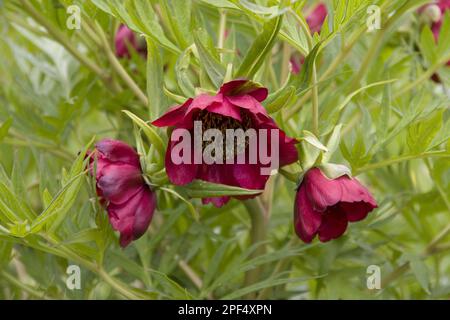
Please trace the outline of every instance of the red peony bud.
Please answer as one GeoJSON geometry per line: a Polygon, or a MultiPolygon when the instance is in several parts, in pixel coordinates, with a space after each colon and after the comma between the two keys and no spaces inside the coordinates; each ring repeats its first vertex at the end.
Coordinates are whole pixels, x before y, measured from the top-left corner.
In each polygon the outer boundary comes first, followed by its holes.
{"type": "Polygon", "coordinates": [[[306,20],[311,31],[311,33],[315,33],[316,32],[320,33],[323,24],[328,13],[326,5],[323,3],[319,3],[307,17],[306,20]]]}
{"type": "MultiPolygon", "coordinates": [[[[320,33],[322,27],[328,13],[326,5],[324,3],[320,2],[307,17],[306,20],[310,29],[311,33],[320,33]]],[[[298,74],[301,70],[301,68],[305,60],[305,58],[298,53],[296,53],[291,56],[290,60],[291,68],[291,72],[294,74],[298,74]]]]}
{"type": "Polygon", "coordinates": [[[141,41],[133,31],[124,25],[120,25],[120,26],[116,34],[115,39],[116,54],[119,58],[126,57],[128,58],[132,55],[129,51],[129,47],[133,48],[140,54],[146,58],[147,52],[145,41],[141,41]]]}
{"type": "Polygon", "coordinates": [[[306,173],[297,191],[294,208],[294,225],[296,233],[303,241],[308,243],[312,241],[318,233],[320,242],[325,242],[339,237],[345,232],[348,222],[355,222],[364,219],[370,211],[377,207],[376,202],[368,190],[363,186],[355,178],[351,178],[346,175],[341,176],[335,179],[330,179],[325,176],[319,168],[313,168],[306,173]]]}
{"type": "Polygon", "coordinates": [[[96,144],[96,148],[90,155],[90,171],[93,176],[95,173],[97,193],[106,206],[110,222],[113,228],[120,232],[120,246],[125,247],[132,241],[137,239],[143,235],[147,229],[151,221],[156,205],[156,195],[144,181],[142,174],[138,155],[134,149],[123,142],[110,139],[104,139],[96,144]]]}

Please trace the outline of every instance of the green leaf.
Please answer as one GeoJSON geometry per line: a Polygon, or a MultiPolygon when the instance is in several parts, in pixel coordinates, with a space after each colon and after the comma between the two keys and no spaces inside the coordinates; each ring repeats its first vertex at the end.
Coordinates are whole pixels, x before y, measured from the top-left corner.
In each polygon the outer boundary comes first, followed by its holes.
{"type": "Polygon", "coordinates": [[[195,88],[190,78],[189,73],[190,57],[192,50],[191,48],[187,48],[178,58],[175,67],[175,72],[177,80],[178,85],[181,90],[186,97],[191,97],[195,96],[195,88]]]}
{"type": "Polygon", "coordinates": [[[300,140],[304,140],[305,141],[319,150],[327,152],[328,150],[320,141],[314,134],[306,130],[303,130],[302,133],[302,137],[301,135],[300,140]]]}
{"type": "Polygon", "coordinates": [[[430,294],[430,281],[429,276],[428,269],[426,265],[421,259],[421,258],[414,255],[413,255],[408,254],[406,258],[409,260],[411,269],[416,278],[417,279],[421,286],[427,294],[430,294]]]}
{"type": "Polygon", "coordinates": [[[377,123],[377,135],[380,140],[386,137],[389,128],[389,124],[391,113],[391,106],[392,100],[391,85],[387,84],[385,87],[381,104],[380,109],[381,109],[379,119],[377,123]]]}
{"type": "Polygon", "coordinates": [[[234,241],[234,239],[230,239],[230,240],[223,242],[220,246],[215,252],[209,264],[205,275],[203,281],[203,288],[207,288],[211,283],[213,279],[216,275],[218,271],[226,252],[229,247],[234,241]]]}
{"type": "Polygon", "coordinates": [[[134,0],[128,1],[112,0],[108,1],[104,0],[93,0],[93,3],[102,10],[121,19],[126,25],[138,33],[142,33],[151,38],[165,48],[175,53],[179,53],[180,49],[171,42],[166,36],[158,20],[158,17],[151,5],[150,1],[142,0],[134,0]]]}
{"type": "Polygon", "coordinates": [[[386,80],[369,84],[369,85],[364,86],[356,90],[347,96],[342,103],[338,106],[338,110],[343,110],[348,103],[357,95],[361,92],[370,88],[381,85],[391,83],[397,81],[397,79],[389,79],[391,80],[386,80]]]}
{"type": "Polygon", "coordinates": [[[231,186],[220,184],[212,183],[200,180],[195,180],[183,188],[186,193],[191,197],[195,198],[214,197],[228,196],[249,195],[253,195],[261,193],[264,190],[257,190],[247,189],[231,186]]]}
{"type": "Polygon", "coordinates": [[[349,168],[344,165],[341,164],[325,163],[319,166],[321,170],[328,178],[333,180],[345,175],[346,175],[351,178],[351,172],[349,168]]]}
{"type": "Polygon", "coordinates": [[[132,119],[132,120],[138,127],[142,129],[144,133],[152,144],[153,144],[158,151],[162,158],[164,158],[165,150],[164,143],[163,141],[156,131],[149,125],[144,121],[135,115],[131,112],[127,110],[122,110],[126,115],[132,119]]]}
{"type": "Polygon", "coordinates": [[[170,277],[163,273],[155,270],[150,270],[152,276],[158,284],[160,284],[164,291],[168,293],[172,299],[177,299],[190,300],[194,297],[184,288],[179,284],[170,278],[170,277]]]}
{"type": "Polygon", "coordinates": [[[219,8],[233,9],[237,9],[237,6],[232,3],[231,1],[225,0],[199,0],[202,2],[211,6],[219,8]]]}
{"type": "Polygon", "coordinates": [[[407,144],[412,152],[417,153],[417,154],[427,150],[436,135],[442,127],[443,119],[443,114],[444,110],[439,110],[434,113],[411,124],[408,129],[407,144]]]}
{"type": "Polygon", "coordinates": [[[434,63],[435,62],[437,58],[436,51],[436,46],[433,34],[429,26],[426,25],[422,30],[420,37],[420,47],[423,54],[430,64],[430,65],[434,63]]]}
{"type": "Polygon", "coordinates": [[[216,53],[217,52],[211,52],[213,46],[206,47],[202,42],[197,31],[194,34],[194,42],[198,52],[199,57],[203,67],[208,75],[209,78],[217,89],[221,86],[223,82],[226,70],[226,69],[220,62],[216,53]]]}
{"type": "Polygon", "coordinates": [[[173,195],[177,198],[181,200],[186,204],[188,209],[192,215],[195,220],[198,221],[199,219],[199,215],[197,211],[191,202],[190,202],[179,193],[172,189],[163,187],[159,187],[160,189],[173,195]]]}
{"type": "Polygon", "coordinates": [[[304,90],[306,89],[311,82],[312,74],[314,68],[314,64],[321,47],[322,43],[318,42],[306,57],[301,70],[300,74],[298,76],[292,77],[292,81],[293,85],[297,87],[297,94],[299,95],[304,90]]]}
{"type": "Polygon", "coordinates": [[[329,161],[331,158],[333,154],[337,149],[339,146],[341,135],[342,124],[338,124],[334,128],[330,138],[328,141],[326,148],[329,150],[323,154],[322,160],[324,163],[329,161]]]}
{"type": "Polygon", "coordinates": [[[180,48],[185,49],[192,41],[192,35],[190,31],[191,19],[191,14],[192,2],[189,0],[161,0],[159,2],[161,10],[165,19],[169,25],[169,29],[173,35],[180,48]]]}
{"type": "Polygon", "coordinates": [[[150,118],[153,119],[160,115],[161,110],[165,110],[168,104],[163,90],[164,86],[164,75],[163,64],[159,50],[151,40],[146,38],[147,46],[147,95],[149,102],[149,110],[150,118]]]}
{"type": "Polygon", "coordinates": [[[8,118],[0,127],[0,142],[6,137],[11,126],[13,121],[12,118],[8,118]]]}
{"type": "MultiPolygon", "coordinates": [[[[319,276],[314,276],[312,277],[283,278],[279,279],[275,278],[275,279],[271,278],[261,281],[257,283],[237,290],[223,297],[222,299],[227,300],[236,299],[244,296],[250,293],[259,291],[263,289],[289,283],[293,283],[306,282],[306,281],[319,278],[319,276]]],[[[281,273],[277,276],[286,275],[286,273],[281,273]]]]}
{"type": "Polygon", "coordinates": [[[269,96],[266,102],[266,110],[267,110],[269,114],[274,113],[290,105],[294,99],[295,95],[295,91],[296,91],[294,86],[287,86],[280,89],[276,92],[274,94],[270,95],[269,96]]]}
{"type": "Polygon", "coordinates": [[[445,11],[442,18],[442,23],[441,27],[439,31],[439,38],[443,40],[439,41],[438,42],[437,55],[438,57],[442,57],[448,55],[450,48],[450,41],[446,41],[442,39],[450,39],[450,15],[449,10],[445,10],[445,11]]]}
{"type": "Polygon", "coordinates": [[[0,212],[2,212],[10,218],[13,218],[13,222],[17,221],[17,220],[21,221],[26,220],[30,221],[34,219],[35,215],[23,202],[23,200],[19,199],[13,191],[4,183],[0,181],[0,202],[1,200],[0,208],[0,212]]]}
{"type": "Polygon", "coordinates": [[[245,56],[239,68],[235,74],[235,78],[244,78],[251,79],[259,69],[263,63],[265,58],[271,51],[281,27],[282,23],[282,16],[278,16],[264,24],[263,30],[257,37],[250,47],[245,56]]]}
{"type": "Polygon", "coordinates": [[[54,232],[64,220],[68,212],[74,204],[81,186],[82,178],[86,173],[85,170],[85,157],[95,138],[93,138],[79,155],[72,166],[67,178],[64,186],[56,195],[51,202],[31,224],[30,233],[37,233],[47,224],[50,231],[54,232]]]}

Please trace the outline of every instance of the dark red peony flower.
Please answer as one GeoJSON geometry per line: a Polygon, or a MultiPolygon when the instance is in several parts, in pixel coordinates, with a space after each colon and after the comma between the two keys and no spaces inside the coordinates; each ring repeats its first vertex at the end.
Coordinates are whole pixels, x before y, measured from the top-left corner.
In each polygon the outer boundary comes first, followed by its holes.
{"type": "MultiPolygon", "coordinates": [[[[328,13],[326,5],[324,3],[320,2],[307,17],[306,20],[312,34],[316,33],[320,33],[323,24],[328,13]]],[[[290,61],[292,72],[294,74],[298,74],[300,71],[305,59],[301,54],[297,53],[291,56],[290,61]]]]}
{"type": "Polygon", "coordinates": [[[139,238],[145,233],[151,221],[156,205],[156,195],[144,181],[142,174],[138,155],[134,149],[125,143],[120,141],[109,139],[104,139],[97,143],[95,149],[90,155],[90,171],[93,176],[95,172],[97,193],[100,198],[102,203],[106,206],[110,222],[114,230],[120,231],[120,245],[125,248],[130,242],[139,238]]]}
{"type": "Polygon", "coordinates": [[[328,14],[326,5],[323,3],[319,3],[307,17],[306,20],[311,31],[311,33],[316,33],[316,32],[320,33],[323,24],[327,15],[328,14]]]}
{"type": "Polygon", "coordinates": [[[351,178],[346,175],[341,176],[335,179],[330,179],[325,176],[319,168],[313,168],[306,173],[297,191],[294,208],[294,225],[296,233],[303,241],[308,243],[312,241],[318,233],[320,242],[325,242],[339,237],[345,232],[348,222],[355,222],[364,219],[370,211],[377,207],[376,202],[368,190],[363,186],[355,178],[351,178]]]}
{"type": "MultiPolygon", "coordinates": [[[[266,129],[267,134],[264,139],[257,138],[257,153],[262,147],[272,151],[271,139],[273,138],[271,128],[278,133],[278,140],[276,140],[279,150],[279,166],[283,166],[297,161],[298,155],[295,146],[296,140],[288,137],[284,133],[268,115],[261,103],[266,98],[268,93],[266,88],[256,87],[246,80],[235,80],[224,84],[216,95],[202,94],[194,98],[188,99],[185,103],[173,107],[161,117],[153,122],[154,126],[181,128],[186,129],[194,139],[194,121],[200,121],[203,133],[208,129],[216,129],[226,136],[227,129],[242,129],[243,133],[250,129],[255,129],[256,134],[260,134],[266,129]]],[[[226,148],[220,155],[221,163],[208,164],[203,161],[196,164],[192,154],[190,163],[175,164],[172,158],[172,150],[180,143],[174,135],[175,129],[171,134],[171,140],[166,152],[165,164],[168,177],[173,184],[182,185],[189,183],[195,179],[255,190],[263,189],[269,176],[261,174],[261,168],[268,166],[258,159],[256,163],[249,161],[250,155],[255,150],[247,138],[240,145],[234,140],[232,151],[224,140],[226,148]],[[245,163],[239,164],[237,158],[245,153],[245,163]]],[[[228,202],[229,197],[203,198],[203,204],[211,202],[218,208],[228,202]]],[[[200,153],[205,150],[205,141],[200,147],[200,153]]],[[[246,197],[238,197],[242,199],[246,197]]]]}
{"type": "Polygon", "coordinates": [[[140,54],[144,57],[146,56],[147,52],[145,41],[143,39],[139,39],[134,32],[125,25],[120,25],[115,37],[116,55],[121,58],[124,57],[130,58],[131,54],[129,51],[129,47],[133,48],[140,54]]]}

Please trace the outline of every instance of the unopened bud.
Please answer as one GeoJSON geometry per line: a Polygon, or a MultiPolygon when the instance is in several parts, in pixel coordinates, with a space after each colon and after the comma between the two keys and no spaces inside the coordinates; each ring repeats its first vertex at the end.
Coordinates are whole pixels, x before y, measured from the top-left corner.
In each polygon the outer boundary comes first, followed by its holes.
{"type": "Polygon", "coordinates": [[[423,16],[426,21],[427,22],[431,23],[435,23],[441,20],[442,16],[441,11],[438,5],[434,4],[430,4],[432,5],[428,5],[423,12],[423,16]]]}

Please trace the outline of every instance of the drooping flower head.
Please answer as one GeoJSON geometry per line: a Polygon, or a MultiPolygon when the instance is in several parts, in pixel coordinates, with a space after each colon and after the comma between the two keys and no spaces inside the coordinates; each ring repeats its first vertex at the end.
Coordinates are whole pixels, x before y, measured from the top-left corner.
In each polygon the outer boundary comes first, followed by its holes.
{"type": "Polygon", "coordinates": [[[355,222],[364,219],[370,211],[377,207],[377,203],[369,192],[357,179],[344,175],[334,179],[330,179],[318,168],[312,168],[305,174],[301,183],[297,191],[294,208],[294,225],[297,235],[305,242],[309,243],[318,235],[320,241],[325,242],[340,237],[345,231],[349,222],[355,222]]]}
{"type": "Polygon", "coordinates": [[[125,25],[120,25],[115,37],[115,42],[116,54],[119,58],[126,57],[128,58],[132,56],[128,48],[133,48],[140,54],[144,57],[146,56],[147,52],[145,41],[143,39],[139,39],[135,33],[125,25]]]}
{"type": "MultiPolygon", "coordinates": [[[[250,161],[251,155],[256,156],[260,155],[262,149],[271,150],[275,143],[278,148],[278,155],[278,165],[283,166],[295,162],[298,158],[294,139],[287,137],[284,133],[269,116],[261,103],[267,96],[268,92],[266,88],[255,86],[247,80],[234,80],[223,85],[215,95],[204,94],[188,99],[185,103],[173,107],[157,120],[153,121],[153,125],[160,127],[174,127],[166,153],[165,161],[166,171],[171,182],[177,185],[184,185],[191,182],[195,179],[216,183],[256,190],[262,190],[269,176],[261,173],[262,168],[268,166],[258,158],[256,162],[250,161]],[[174,160],[173,153],[178,144],[186,141],[180,141],[176,129],[185,129],[195,140],[202,137],[196,137],[195,123],[200,124],[203,133],[211,129],[225,138],[228,131],[237,132],[256,132],[256,140],[247,139],[236,142],[233,138],[232,144],[222,141],[226,148],[218,155],[219,161],[209,164],[204,161],[199,162],[194,160],[196,152],[202,154],[208,147],[203,139],[198,150],[192,141],[194,152],[187,157],[190,161],[179,162],[174,160]],[[244,163],[239,163],[238,158],[244,154],[246,154],[244,163]],[[279,136],[273,143],[275,133],[279,136]]],[[[219,207],[228,202],[229,197],[223,197],[203,198],[205,204],[210,202],[219,207]]]]}
{"type": "Polygon", "coordinates": [[[156,195],[144,181],[142,174],[138,155],[134,149],[125,143],[121,141],[109,139],[104,139],[97,143],[95,149],[90,155],[90,171],[91,175],[95,174],[97,194],[100,198],[102,203],[106,206],[110,223],[114,230],[120,231],[120,245],[125,248],[130,242],[139,238],[145,233],[151,221],[156,205],[156,195]]]}
{"type": "MultiPolygon", "coordinates": [[[[321,2],[316,5],[310,14],[306,17],[306,21],[309,27],[312,34],[316,33],[320,33],[322,27],[328,13],[326,5],[321,2]]],[[[290,60],[291,68],[293,74],[298,74],[300,71],[305,59],[301,54],[296,53],[291,56],[290,60]]]]}

